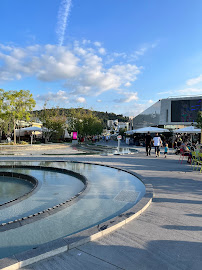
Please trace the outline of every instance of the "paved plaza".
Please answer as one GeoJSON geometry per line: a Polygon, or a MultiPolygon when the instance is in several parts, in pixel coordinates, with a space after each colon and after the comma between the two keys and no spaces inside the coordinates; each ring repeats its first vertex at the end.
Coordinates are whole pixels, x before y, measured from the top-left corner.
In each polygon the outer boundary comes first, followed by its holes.
{"type": "MultiPolygon", "coordinates": [[[[184,160],[182,164],[178,162],[179,157],[171,153],[166,158],[162,155],[158,158],[156,158],[152,149],[152,156],[146,157],[144,148],[138,148],[139,152],[135,154],[100,156],[102,155],[76,155],[77,149],[64,145],[56,149],[48,148],[43,151],[39,147],[38,151],[32,149],[17,155],[4,155],[0,156],[0,160],[35,160],[82,161],[108,165],[134,172],[141,176],[142,180],[146,183],[152,184],[154,189],[154,198],[149,208],[138,217],[123,227],[99,239],[55,256],[24,268],[22,269],[47,270],[68,269],[77,270],[86,269],[90,270],[105,269],[125,269],[129,270],[150,269],[160,270],[169,269],[174,270],[181,269],[198,270],[202,269],[202,174],[197,171],[193,171],[190,165],[184,160]]],[[[82,150],[78,152],[82,154],[82,150]]]]}

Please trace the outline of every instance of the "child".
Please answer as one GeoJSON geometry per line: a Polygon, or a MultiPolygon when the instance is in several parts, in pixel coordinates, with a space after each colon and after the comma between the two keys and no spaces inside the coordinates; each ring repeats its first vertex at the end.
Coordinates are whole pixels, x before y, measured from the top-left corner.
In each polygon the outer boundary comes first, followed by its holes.
{"type": "Polygon", "coordinates": [[[168,150],[168,144],[166,143],[164,151],[164,155],[166,159],[167,156],[168,150]]]}

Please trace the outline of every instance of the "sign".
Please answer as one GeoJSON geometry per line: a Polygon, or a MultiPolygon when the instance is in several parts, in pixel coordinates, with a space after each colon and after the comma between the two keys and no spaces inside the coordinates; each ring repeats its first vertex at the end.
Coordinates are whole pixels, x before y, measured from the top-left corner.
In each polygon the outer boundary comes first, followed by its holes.
{"type": "Polygon", "coordinates": [[[119,135],[118,134],[117,139],[122,139],[122,137],[123,136],[119,135]]]}
{"type": "Polygon", "coordinates": [[[73,132],[73,140],[77,140],[77,132],[73,132]]]}

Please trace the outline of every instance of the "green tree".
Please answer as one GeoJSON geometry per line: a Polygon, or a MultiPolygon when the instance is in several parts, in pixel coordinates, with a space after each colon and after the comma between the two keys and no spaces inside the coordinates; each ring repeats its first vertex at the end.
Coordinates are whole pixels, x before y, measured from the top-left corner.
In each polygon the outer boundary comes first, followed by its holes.
{"type": "Polygon", "coordinates": [[[83,134],[83,117],[84,111],[80,109],[72,109],[74,108],[70,109],[68,116],[68,131],[72,132],[73,131],[77,131],[79,135],[79,136],[83,134]]]}
{"type": "Polygon", "coordinates": [[[68,121],[69,131],[77,131],[79,136],[98,135],[103,131],[103,126],[102,121],[98,119],[91,110],[84,110],[83,108],[80,108],[76,109],[71,109],[71,112],[69,116],[68,121]]]}
{"type": "Polygon", "coordinates": [[[56,140],[56,141],[63,135],[66,124],[67,118],[62,111],[58,108],[56,108],[46,109],[46,104],[45,104],[41,114],[40,117],[41,122],[42,120],[43,126],[47,129],[44,131],[45,137],[45,142],[48,140],[56,140]]]}
{"type": "Polygon", "coordinates": [[[15,132],[16,124],[16,120],[24,120],[29,121],[30,117],[30,111],[34,108],[36,103],[32,95],[29,90],[22,90],[16,91],[18,90],[5,91],[1,88],[0,95],[0,107],[1,111],[0,116],[4,123],[3,126],[5,131],[7,125],[7,131],[12,132],[10,131],[14,130],[14,143],[16,143],[16,136],[15,132]]]}
{"type": "Polygon", "coordinates": [[[119,135],[121,135],[123,137],[124,136],[126,131],[127,131],[127,128],[121,128],[119,131],[119,135]]]}

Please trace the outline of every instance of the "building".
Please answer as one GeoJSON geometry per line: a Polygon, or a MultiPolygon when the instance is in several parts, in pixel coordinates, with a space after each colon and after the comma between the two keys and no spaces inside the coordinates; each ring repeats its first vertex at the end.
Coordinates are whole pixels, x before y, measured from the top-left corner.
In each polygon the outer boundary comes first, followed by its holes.
{"type": "Polygon", "coordinates": [[[196,121],[198,112],[202,110],[202,96],[197,96],[193,97],[173,97],[165,99],[161,99],[140,114],[133,118],[133,129],[149,126],[155,126],[173,129],[180,128],[194,124],[196,121]]]}
{"type": "Polygon", "coordinates": [[[119,129],[129,130],[130,123],[128,122],[119,122],[117,118],[116,120],[107,120],[107,125],[108,129],[112,132],[115,132],[117,133],[121,130],[119,129]]]}
{"type": "Polygon", "coordinates": [[[128,122],[118,122],[118,127],[120,131],[120,129],[129,130],[130,123],[128,122]]]}
{"type": "Polygon", "coordinates": [[[118,119],[114,120],[107,120],[107,127],[111,129],[111,128],[118,127],[118,119]]]}

